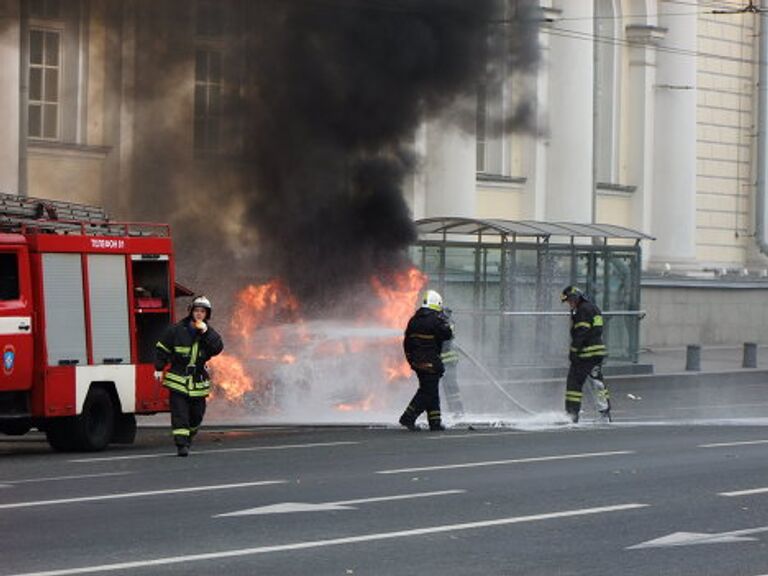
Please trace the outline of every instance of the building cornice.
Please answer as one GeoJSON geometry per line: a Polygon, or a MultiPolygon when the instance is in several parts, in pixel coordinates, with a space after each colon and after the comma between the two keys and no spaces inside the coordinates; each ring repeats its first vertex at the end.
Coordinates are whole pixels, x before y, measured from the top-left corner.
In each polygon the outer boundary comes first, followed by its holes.
{"type": "Polygon", "coordinates": [[[112,148],[108,146],[98,146],[78,144],[55,142],[37,141],[29,140],[27,147],[28,155],[45,156],[76,157],[94,159],[104,159],[108,154],[112,148]]]}
{"type": "Polygon", "coordinates": [[[630,24],[626,26],[625,30],[626,36],[628,41],[634,44],[647,45],[656,45],[662,41],[666,36],[668,29],[664,27],[649,25],[630,24]]]}
{"type": "Polygon", "coordinates": [[[552,25],[557,23],[562,17],[562,10],[557,8],[549,7],[541,7],[542,19],[543,25],[552,25]]]}

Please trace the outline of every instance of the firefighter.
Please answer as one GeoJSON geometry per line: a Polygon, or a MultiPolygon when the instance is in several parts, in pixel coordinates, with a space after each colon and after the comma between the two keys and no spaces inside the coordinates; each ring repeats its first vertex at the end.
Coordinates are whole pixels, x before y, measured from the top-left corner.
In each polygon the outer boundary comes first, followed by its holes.
{"type": "Polygon", "coordinates": [[[444,430],[441,417],[439,391],[439,381],[444,372],[444,367],[441,357],[443,343],[453,338],[453,331],[443,311],[442,297],[435,290],[428,290],[424,293],[421,306],[409,321],[405,332],[403,344],[405,355],[411,368],[416,372],[420,386],[398,422],[412,432],[420,429],[414,424],[420,414],[426,410],[429,429],[435,431],[444,430]]]}
{"type": "Polygon", "coordinates": [[[442,349],[441,358],[445,370],[442,381],[447,406],[455,418],[461,418],[464,414],[464,409],[458,382],[458,365],[459,357],[458,352],[454,349],[455,325],[452,320],[452,311],[448,308],[443,307],[443,313],[451,328],[454,337],[450,340],[444,341],[442,349]]]}
{"type": "Polygon", "coordinates": [[[209,299],[204,296],[198,296],[191,303],[188,316],[178,323],[168,328],[164,336],[156,345],[156,356],[154,378],[170,390],[171,425],[178,456],[185,457],[189,454],[191,443],[202,422],[206,407],[206,398],[210,391],[210,379],[205,367],[206,362],[223,350],[222,338],[208,323],[211,317],[212,308],[209,299]],[[162,371],[168,365],[167,371],[162,371]]]}
{"type": "Polygon", "coordinates": [[[571,312],[571,343],[569,355],[570,367],[567,378],[565,401],[566,412],[574,423],[578,422],[582,401],[582,391],[585,381],[588,381],[591,388],[592,396],[602,422],[611,422],[609,393],[602,376],[602,364],[607,354],[607,350],[602,338],[603,320],[601,311],[577,286],[568,286],[561,293],[561,300],[569,305],[571,312]]]}

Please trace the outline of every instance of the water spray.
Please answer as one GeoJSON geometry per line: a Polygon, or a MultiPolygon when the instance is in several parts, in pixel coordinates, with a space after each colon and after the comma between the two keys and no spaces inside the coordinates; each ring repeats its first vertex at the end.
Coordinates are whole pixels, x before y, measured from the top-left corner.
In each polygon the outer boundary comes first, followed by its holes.
{"type": "Polygon", "coordinates": [[[454,340],[453,347],[479,369],[489,382],[493,384],[503,395],[522,411],[530,415],[534,415],[537,413],[522,404],[505,390],[503,387],[483,364],[481,363],[472,355],[454,340]]]}

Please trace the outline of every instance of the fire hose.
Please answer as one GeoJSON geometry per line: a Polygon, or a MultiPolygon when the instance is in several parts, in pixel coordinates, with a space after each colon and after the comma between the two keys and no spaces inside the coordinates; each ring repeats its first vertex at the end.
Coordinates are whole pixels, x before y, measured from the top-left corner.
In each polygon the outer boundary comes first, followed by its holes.
{"type": "Polygon", "coordinates": [[[534,415],[536,412],[526,407],[506,391],[503,387],[490,372],[486,367],[460,345],[454,341],[452,343],[453,347],[472,363],[473,365],[477,367],[486,378],[492,384],[509,400],[522,411],[530,415],[534,415]]]}

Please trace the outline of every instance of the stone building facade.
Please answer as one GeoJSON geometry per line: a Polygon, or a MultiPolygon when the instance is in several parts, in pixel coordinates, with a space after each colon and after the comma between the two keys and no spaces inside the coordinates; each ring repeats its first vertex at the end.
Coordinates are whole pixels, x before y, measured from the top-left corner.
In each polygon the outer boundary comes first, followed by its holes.
{"type": "MultiPolygon", "coordinates": [[[[423,124],[414,135],[415,149],[423,155],[422,166],[403,191],[415,218],[444,215],[531,220],[612,223],[638,229],[657,238],[643,245],[649,315],[645,325],[645,345],[736,344],[740,338],[768,341],[761,314],[733,315],[733,302],[750,301],[750,310],[768,302],[768,260],[759,248],[768,244],[760,235],[762,193],[758,176],[765,151],[759,145],[767,124],[759,93],[761,43],[768,42],[765,14],[749,10],[747,1],[675,2],[668,0],[542,0],[540,39],[543,60],[535,77],[511,77],[501,92],[479,94],[477,124],[469,132],[441,119],[423,124]],[[535,94],[537,134],[495,134],[485,129],[484,114],[508,108],[520,93],[535,94]],[[705,316],[677,306],[683,299],[709,309],[705,316]]],[[[233,86],[225,81],[228,65],[221,42],[219,20],[212,1],[0,0],[0,173],[0,191],[100,204],[119,215],[131,214],[149,166],[161,161],[187,167],[174,177],[190,182],[208,178],[226,186],[227,172],[210,172],[204,152],[220,145],[221,121],[216,104],[233,86]],[[168,22],[183,33],[168,34],[168,22]],[[168,54],[177,54],[169,73],[168,54]]],[[[189,204],[188,210],[207,210],[206,206],[189,204]]],[[[216,206],[236,214],[238,206],[216,206]]]]}

